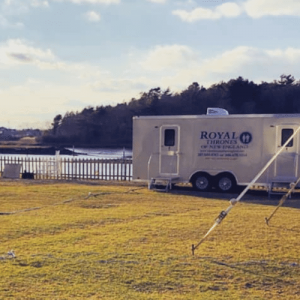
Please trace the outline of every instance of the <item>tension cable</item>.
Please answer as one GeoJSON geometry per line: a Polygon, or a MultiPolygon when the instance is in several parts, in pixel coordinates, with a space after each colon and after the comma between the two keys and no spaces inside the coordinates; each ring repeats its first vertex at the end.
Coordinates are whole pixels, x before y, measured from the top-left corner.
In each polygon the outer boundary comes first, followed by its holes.
{"type": "Polygon", "coordinates": [[[284,195],[282,197],[279,202],[279,203],[275,209],[273,211],[268,218],[266,216],[265,220],[267,225],[269,225],[269,222],[271,219],[275,214],[277,210],[281,207],[294,191],[296,187],[300,182],[300,176],[295,183],[291,183],[290,186],[290,190],[284,195]]]}
{"type": "MultiPolygon", "coordinates": [[[[240,194],[236,199],[232,199],[230,200],[230,204],[226,210],[221,212],[217,218],[216,218],[214,223],[212,226],[203,237],[196,245],[192,244],[192,255],[194,255],[194,251],[203,243],[215,228],[221,223],[231,210],[237,202],[239,202],[241,199],[252,186],[267,169],[284,149],[300,130],[300,125],[295,131],[287,140],[279,150],[274,155],[267,163],[262,169],[247,186],[240,194]]],[[[297,185],[296,183],[295,186],[297,185]]]]}

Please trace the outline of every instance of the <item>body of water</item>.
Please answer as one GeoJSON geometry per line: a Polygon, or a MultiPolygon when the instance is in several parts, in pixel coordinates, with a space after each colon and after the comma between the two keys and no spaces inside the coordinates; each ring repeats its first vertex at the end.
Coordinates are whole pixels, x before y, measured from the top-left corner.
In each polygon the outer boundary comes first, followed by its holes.
{"type": "MultiPolygon", "coordinates": [[[[82,158],[86,157],[90,158],[109,159],[132,158],[132,151],[133,150],[124,148],[120,149],[114,149],[94,148],[74,148],[74,154],[79,156],[78,157],[82,158]]],[[[71,148],[67,148],[68,150],[73,151],[73,149],[71,148]]]]}
{"type": "MultiPolygon", "coordinates": [[[[91,159],[115,159],[132,158],[132,150],[123,148],[121,149],[115,149],[95,148],[65,148],[71,151],[74,151],[74,155],[61,155],[62,158],[70,158],[91,159]]],[[[0,156],[5,157],[18,157],[23,158],[27,157],[36,158],[36,157],[41,158],[52,158],[55,156],[53,155],[42,155],[20,154],[0,154],[0,156]]]]}

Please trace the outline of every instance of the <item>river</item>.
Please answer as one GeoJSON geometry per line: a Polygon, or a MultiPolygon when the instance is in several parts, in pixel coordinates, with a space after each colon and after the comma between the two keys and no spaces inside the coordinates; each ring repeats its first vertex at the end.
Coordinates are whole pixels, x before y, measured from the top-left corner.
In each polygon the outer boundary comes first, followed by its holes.
{"type": "MultiPolygon", "coordinates": [[[[114,159],[131,158],[132,156],[132,150],[123,148],[121,149],[117,149],[97,148],[65,148],[73,152],[74,150],[74,155],[61,155],[62,158],[75,158],[73,157],[84,159],[114,159]]],[[[46,158],[55,157],[52,155],[42,155],[22,154],[0,154],[0,156],[5,157],[18,157],[22,158],[29,157],[33,158],[37,157],[46,158]]]]}
{"type": "MultiPolygon", "coordinates": [[[[116,149],[92,148],[74,148],[74,153],[79,156],[78,157],[82,158],[86,157],[89,158],[110,159],[127,158],[131,158],[132,156],[132,151],[133,150],[124,148],[122,149],[116,149]]],[[[71,148],[67,148],[68,150],[73,151],[73,149],[71,148]]]]}

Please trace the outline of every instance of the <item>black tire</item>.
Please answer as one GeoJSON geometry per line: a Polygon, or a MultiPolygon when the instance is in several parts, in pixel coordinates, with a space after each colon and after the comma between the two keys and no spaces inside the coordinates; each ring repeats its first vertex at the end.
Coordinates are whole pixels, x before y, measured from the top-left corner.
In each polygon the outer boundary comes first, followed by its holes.
{"type": "Polygon", "coordinates": [[[216,181],[216,185],[215,183],[216,189],[220,192],[224,193],[233,192],[236,188],[236,181],[233,175],[226,173],[225,173],[217,176],[216,181]]]}
{"type": "Polygon", "coordinates": [[[210,176],[208,174],[202,173],[198,173],[193,176],[192,183],[193,187],[195,190],[205,192],[210,190],[211,189],[211,185],[212,181],[210,176]]]}

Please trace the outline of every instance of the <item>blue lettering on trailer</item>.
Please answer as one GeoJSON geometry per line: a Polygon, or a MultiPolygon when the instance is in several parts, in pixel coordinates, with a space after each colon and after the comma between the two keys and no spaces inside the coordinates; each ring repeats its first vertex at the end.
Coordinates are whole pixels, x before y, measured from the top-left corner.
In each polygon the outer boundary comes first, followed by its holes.
{"type": "Polygon", "coordinates": [[[246,131],[239,133],[235,131],[231,132],[219,131],[200,131],[200,149],[197,156],[203,156],[207,158],[214,159],[218,158],[219,159],[226,158],[237,159],[240,157],[247,157],[247,150],[253,139],[252,133],[246,131]]]}

